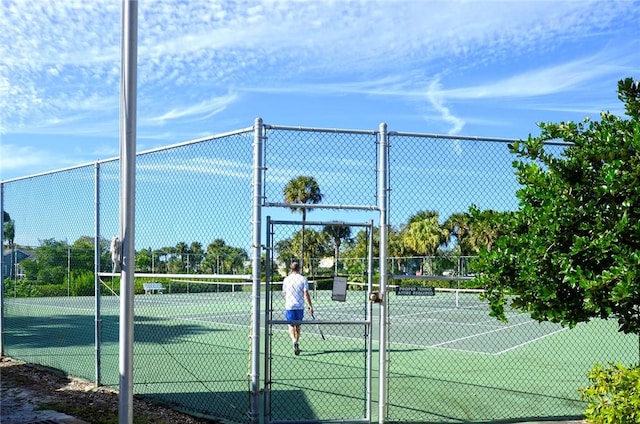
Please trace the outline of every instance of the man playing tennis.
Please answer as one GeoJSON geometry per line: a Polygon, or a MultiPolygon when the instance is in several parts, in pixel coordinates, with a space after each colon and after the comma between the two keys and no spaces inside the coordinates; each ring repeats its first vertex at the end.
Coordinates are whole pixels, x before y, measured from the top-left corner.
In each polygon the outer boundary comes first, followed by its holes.
{"type": "MultiPolygon", "coordinates": [[[[304,314],[304,308],[306,302],[310,312],[313,316],[313,308],[309,292],[309,286],[307,278],[300,274],[300,266],[298,262],[291,263],[291,273],[283,280],[282,292],[285,299],[285,319],[290,322],[303,320],[304,314]]],[[[288,326],[290,335],[293,345],[295,355],[299,355],[300,351],[298,342],[300,337],[300,323],[294,324],[290,323],[288,326]]]]}

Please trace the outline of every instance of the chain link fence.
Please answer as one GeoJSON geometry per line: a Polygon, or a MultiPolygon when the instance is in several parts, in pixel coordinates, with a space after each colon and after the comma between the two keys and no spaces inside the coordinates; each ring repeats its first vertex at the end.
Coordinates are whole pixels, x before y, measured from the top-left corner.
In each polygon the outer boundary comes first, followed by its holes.
{"type": "MultiPolygon", "coordinates": [[[[254,127],[141,153],[136,157],[134,393],[191,413],[239,423],[253,420],[252,397],[263,396],[267,421],[334,420],[405,422],[487,422],[581,416],[584,410],[577,388],[587,384],[586,373],[595,362],[638,362],[638,338],[619,334],[615,322],[596,321],[570,329],[531,321],[528,316],[511,310],[507,324],[491,318],[473,282],[473,261],[483,237],[464,237],[465,219],[471,207],[491,213],[516,210],[518,186],[506,140],[388,132],[388,174],[381,173],[382,130],[331,130],[265,125],[257,169],[254,127]],[[301,356],[294,356],[282,319],[278,283],[291,260],[299,260],[312,283],[317,322],[305,318],[301,356]],[[273,290],[252,291],[252,231],[268,219],[295,222],[274,228],[269,249],[261,246],[262,282],[270,278],[273,290]],[[380,289],[380,206],[389,211],[387,316],[368,295],[380,289]],[[317,185],[319,196],[305,200],[292,195],[291,182],[309,176],[317,185]],[[262,355],[260,394],[252,389],[251,363],[255,354],[262,355]],[[334,300],[332,289],[336,276],[347,280],[346,301],[334,300]],[[252,346],[253,331],[264,331],[262,346],[252,346]],[[257,189],[261,216],[253,216],[252,201],[257,189]],[[256,313],[260,315],[262,329],[252,328],[256,313]],[[259,172],[262,185],[255,187],[255,172],[259,172]],[[343,224],[371,222],[373,227],[343,224]],[[261,310],[251,307],[258,295],[261,310]],[[425,233],[436,241],[423,244],[425,233]],[[381,343],[381,328],[389,332],[381,343]]],[[[108,243],[119,232],[120,164],[116,158],[78,167],[1,182],[2,209],[10,214],[14,233],[4,239],[2,263],[2,353],[117,388],[118,382],[120,280],[112,265],[108,243]]],[[[562,145],[548,145],[559,155],[562,145]]]]}

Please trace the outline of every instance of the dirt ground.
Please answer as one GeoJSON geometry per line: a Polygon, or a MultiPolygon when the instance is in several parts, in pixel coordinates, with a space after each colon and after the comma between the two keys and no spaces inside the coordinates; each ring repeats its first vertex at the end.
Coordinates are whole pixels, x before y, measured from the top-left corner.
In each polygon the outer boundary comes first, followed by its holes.
{"type": "MultiPolygon", "coordinates": [[[[103,424],[118,423],[118,414],[119,404],[117,391],[102,387],[97,387],[92,383],[84,380],[68,377],[56,371],[26,364],[3,356],[0,360],[0,421],[4,424],[18,424],[50,420],[46,422],[103,424]]],[[[216,423],[218,422],[187,415],[134,397],[134,424],[171,424],[176,423],[193,424],[216,423]]]]}

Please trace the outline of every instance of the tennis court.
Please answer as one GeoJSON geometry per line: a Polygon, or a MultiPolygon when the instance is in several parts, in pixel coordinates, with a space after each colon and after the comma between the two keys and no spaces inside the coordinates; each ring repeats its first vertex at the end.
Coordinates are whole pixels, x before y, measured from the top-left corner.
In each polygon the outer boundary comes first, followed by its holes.
{"type": "MultiPolygon", "coordinates": [[[[460,291],[437,291],[434,296],[401,296],[389,291],[388,400],[385,409],[390,422],[451,422],[509,420],[552,416],[565,417],[579,416],[585,411],[576,388],[586,384],[586,371],[596,362],[637,361],[637,339],[617,333],[616,322],[596,321],[568,330],[557,325],[532,321],[527,315],[511,312],[507,324],[489,317],[477,293],[460,291]]],[[[169,289],[162,294],[140,294],[135,296],[134,392],[193,413],[226,418],[233,422],[245,422],[249,408],[249,384],[251,293],[248,286],[236,285],[232,288],[222,285],[175,294],[169,289]]],[[[293,420],[359,420],[378,410],[379,328],[377,306],[369,304],[364,290],[348,291],[346,302],[331,301],[331,291],[315,291],[316,322],[305,316],[300,356],[294,356],[285,325],[265,325],[267,313],[262,319],[262,328],[269,332],[268,369],[264,371],[270,422],[293,420]],[[372,307],[371,323],[367,326],[367,310],[372,307]]],[[[62,298],[5,298],[6,340],[10,355],[57,368],[91,380],[95,379],[94,297],[68,297],[62,298]]],[[[100,305],[100,369],[102,384],[118,386],[118,297],[102,295],[100,305]]],[[[275,289],[270,320],[279,321],[282,311],[275,289]]]]}

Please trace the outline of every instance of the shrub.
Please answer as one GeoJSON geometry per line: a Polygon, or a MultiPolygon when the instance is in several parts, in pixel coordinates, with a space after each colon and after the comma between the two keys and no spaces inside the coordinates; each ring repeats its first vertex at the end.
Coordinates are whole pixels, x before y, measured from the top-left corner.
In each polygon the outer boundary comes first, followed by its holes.
{"type": "Polygon", "coordinates": [[[589,401],[585,413],[586,421],[596,424],[634,424],[640,422],[640,367],[627,368],[620,364],[610,364],[607,368],[603,368],[600,364],[596,364],[592,370],[587,374],[591,383],[589,387],[579,389],[583,399],[589,401]]]}
{"type": "Polygon", "coordinates": [[[81,270],[82,271],[72,271],[71,276],[71,296],[91,296],[95,294],[95,287],[94,276],[93,272],[81,270]]]}

